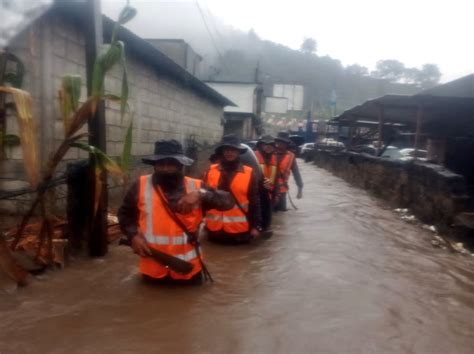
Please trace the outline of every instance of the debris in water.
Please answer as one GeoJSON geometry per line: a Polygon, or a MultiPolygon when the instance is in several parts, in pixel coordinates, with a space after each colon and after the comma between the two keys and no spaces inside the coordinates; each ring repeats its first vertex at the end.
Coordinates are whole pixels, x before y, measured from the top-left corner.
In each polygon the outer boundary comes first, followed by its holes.
{"type": "Polygon", "coordinates": [[[431,243],[434,247],[440,247],[441,245],[440,241],[435,239],[433,239],[432,238],[431,243]]]}
{"type": "Polygon", "coordinates": [[[459,242],[457,243],[453,243],[452,245],[453,249],[455,249],[457,251],[462,254],[466,254],[467,252],[467,251],[464,247],[463,243],[459,242]]]}
{"type": "Polygon", "coordinates": [[[402,219],[408,222],[416,222],[416,217],[413,215],[402,215],[401,218],[402,219]]]}
{"type": "Polygon", "coordinates": [[[434,232],[435,234],[437,231],[437,230],[435,226],[433,225],[428,225],[424,224],[422,227],[423,229],[434,232]]]}
{"type": "Polygon", "coordinates": [[[395,211],[395,212],[404,214],[408,213],[408,209],[404,208],[398,208],[393,210],[395,211]]]}

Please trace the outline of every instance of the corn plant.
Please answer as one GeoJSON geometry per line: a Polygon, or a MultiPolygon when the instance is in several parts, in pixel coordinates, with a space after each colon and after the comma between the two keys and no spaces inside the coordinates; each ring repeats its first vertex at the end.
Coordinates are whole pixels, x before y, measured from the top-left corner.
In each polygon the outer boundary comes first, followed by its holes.
{"type": "Polygon", "coordinates": [[[47,193],[47,188],[53,177],[59,164],[71,147],[79,148],[88,151],[94,156],[96,176],[96,192],[94,198],[94,216],[97,211],[102,184],[99,175],[105,170],[119,176],[124,175],[123,167],[128,167],[131,151],[131,124],[129,130],[130,141],[126,139],[124,150],[128,156],[122,156],[122,162],[121,166],[95,147],[79,141],[86,138],[89,134],[79,132],[89,119],[94,117],[100,100],[120,100],[122,118],[127,108],[128,92],[127,73],[125,65],[125,56],[124,43],[117,39],[117,32],[120,26],[132,19],[137,12],[127,4],[121,12],[115,26],[110,44],[105,44],[94,62],[91,96],[83,103],[79,104],[81,80],[78,76],[64,76],[59,95],[59,99],[64,127],[64,139],[48,161],[40,178],[38,159],[38,150],[36,140],[36,123],[33,119],[32,115],[30,94],[24,91],[12,88],[0,87],[0,92],[6,92],[12,94],[15,103],[18,121],[20,125],[20,137],[26,169],[32,188],[37,188],[37,192],[34,200],[21,222],[11,247],[15,249],[30,219],[38,208],[42,220],[39,236],[39,245],[37,257],[47,239],[50,259],[52,254],[52,234],[53,230],[47,193]],[[122,87],[120,96],[104,93],[104,82],[107,72],[116,65],[121,65],[123,73],[122,87]]]}

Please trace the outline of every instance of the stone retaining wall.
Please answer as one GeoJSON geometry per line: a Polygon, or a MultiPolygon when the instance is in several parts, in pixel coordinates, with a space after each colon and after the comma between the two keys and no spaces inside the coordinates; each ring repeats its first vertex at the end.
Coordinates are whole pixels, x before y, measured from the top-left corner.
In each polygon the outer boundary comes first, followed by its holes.
{"type": "Polygon", "coordinates": [[[390,160],[357,153],[341,152],[315,151],[313,157],[314,164],[331,172],[335,175],[344,179],[354,185],[367,190],[376,196],[386,200],[396,207],[408,208],[423,222],[436,225],[441,231],[448,232],[453,222],[454,218],[458,213],[469,209],[471,201],[464,178],[460,175],[455,174],[439,165],[419,162],[407,162],[390,160]]]}

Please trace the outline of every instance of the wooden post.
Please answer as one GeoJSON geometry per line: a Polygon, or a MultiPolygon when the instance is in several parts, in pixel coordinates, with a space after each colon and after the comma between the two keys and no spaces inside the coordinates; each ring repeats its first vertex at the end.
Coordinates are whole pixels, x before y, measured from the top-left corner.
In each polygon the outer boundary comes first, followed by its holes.
{"type": "MultiPolygon", "coordinates": [[[[93,215],[94,205],[95,186],[94,179],[95,174],[94,169],[94,158],[91,154],[89,158],[90,173],[89,203],[89,228],[90,232],[89,239],[89,254],[92,256],[104,256],[107,252],[107,209],[108,205],[107,180],[107,176],[104,172],[101,177],[102,189],[100,197],[99,206],[96,215],[93,215]]],[[[87,88],[89,97],[92,92],[92,80],[94,63],[97,55],[103,42],[103,31],[102,16],[100,4],[100,0],[87,0],[85,6],[86,6],[84,27],[86,54],[87,88]]],[[[93,145],[106,153],[106,136],[105,113],[105,106],[102,100],[98,105],[95,116],[88,120],[89,135],[89,144],[93,145]]]]}
{"type": "Polygon", "coordinates": [[[382,149],[383,135],[384,115],[384,108],[381,104],[377,107],[379,108],[378,113],[379,122],[378,129],[378,141],[377,152],[377,156],[379,156],[382,149]]]}
{"type": "Polygon", "coordinates": [[[424,106],[422,104],[418,104],[417,111],[417,115],[416,128],[414,146],[414,159],[417,159],[417,152],[419,148],[419,142],[421,131],[421,127],[423,123],[424,110],[424,106]]]}
{"type": "MultiPolygon", "coordinates": [[[[6,93],[0,93],[0,135],[6,134],[6,116],[5,99],[6,93]]],[[[4,86],[4,77],[6,73],[7,59],[7,50],[3,51],[0,51],[0,86],[4,86]]],[[[4,148],[4,144],[3,139],[0,139],[0,160],[5,159],[4,148]]]]}

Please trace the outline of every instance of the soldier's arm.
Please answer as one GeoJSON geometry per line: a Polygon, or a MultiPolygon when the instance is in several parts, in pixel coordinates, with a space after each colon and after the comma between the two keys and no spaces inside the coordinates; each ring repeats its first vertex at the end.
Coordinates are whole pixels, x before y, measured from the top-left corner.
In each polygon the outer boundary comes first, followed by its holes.
{"type": "Polygon", "coordinates": [[[296,185],[297,185],[298,189],[303,189],[303,181],[298,167],[296,159],[294,159],[291,169],[296,185]]]}
{"type": "Polygon", "coordinates": [[[204,210],[216,209],[222,211],[228,210],[233,208],[235,204],[234,200],[229,192],[224,191],[215,189],[211,187],[204,183],[203,182],[202,189],[203,193],[201,194],[201,198],[202,206],[204,210]]]}
{"type": "Polygon", "coordinates": [[[138,218],[139,214],[138,209],[139,182],[137,181],[132,184],[125,197],[121,206],[118,211],[118,216],[120,228],[123,233],[130,239],[138,232],[138,218]]]}

